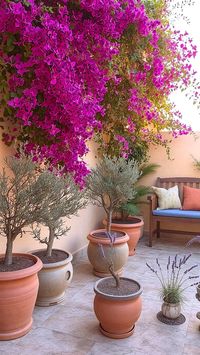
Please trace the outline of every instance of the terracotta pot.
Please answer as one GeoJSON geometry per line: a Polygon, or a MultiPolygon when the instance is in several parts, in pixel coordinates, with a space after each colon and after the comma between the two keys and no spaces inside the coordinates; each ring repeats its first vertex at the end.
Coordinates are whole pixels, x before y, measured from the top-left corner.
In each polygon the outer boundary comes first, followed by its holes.
{"type": "MultiPolygon", "coordinates": [[[[37,298],[36,303],[37,306],[51,306],[60,303],[64,300],[66,288],[70,283],[73,276],[72,258],[73,258],[71,254],[63,251],[66,255],[66,259],[58,262],[49,263],[47,264],[43,263],[43,267],[38,274],[39,280],[39,289],[37,298]]],[[[39,250],[31,252],[33,253],[39,251],[39,250]]]]}
{"type": "Polygon", "coordinates": [[[128,258],[128,254],[129,252],[127,242],[129,237],[125,232],[121,232],[119,237],[116,237],[112,250],[110,246],[111,244],[109,238],[105,236],[106,229],[100,229],[91,232],[87,237],[89,241],[87,252],[88,254],[88,258],[93,267],[93,272],[96,276],[101,277],[110,276],[110,273],[108,269],[108,260],[112,259],[114,267],[115,273],[116,271],[120,276],[123,272],[123,268],[128,258]],[[100,245],[102,245],[103,249],[104,257],[100,245]]]}
{"type": "Polygon", "coordinates": [[[95,285],[94,290],[96,294],[94,301],[94,311],[96,316],[99,321],[100,325],[100,331],[106,336],[112,338],[118,338],[120,339],[128,337],[133,334],[134,327],[136,322],[139,318],[141,313],[142,308],[142,304],[141,297],[142,289],[138,282],[131,279],[121,278],[128,280],[134,285],[138,285],[138,291],[128,295],[129,296],[114,296],[107,293],[99,290],[99,285],[107,279],[113,279],[110,277],[99,280],[95,285]]]}
{"type": "MultiPolygon", "coordinates": [[[[8,272],[0,272],[0,340],[8,340],[18,338],[26,334],[31,329],[32,323],[32,315],[37,295],[39,283],[37,273],[42,267],[42,263],[40,259],[33,255],[29,254],[25,254],[15,253],[14,256],[21,256],[25,258],[33,260],[36,263],[32,266],[21,270],[8,272]]],[[[2,254],[0,258],[3,258],[2,254]]]]}
{"type": "MultiPolygon", "coordinates": [[[[117,219],[112,222],[111,227],[114,230],[122,231],[128,234],[129,238],[128,242],[129,252],[129,256],[131,256],[135,254],[136,245],[137,245],[139,239],[142,235],[142,232],[144,223],[142,219],[138,217],[128,217],[127,221],[126,222],[118,221],[117,219]]],[[[105,218],[103,221],[103,225],[106,226],[107,222],[105,218]]]]}
{"type": "Polygon", "coordinates": [[[161,309],[164,316],[170,319],[174,319],[178,318],[181,313],[181,305],[180,303],[176,303],[176,304],[164,302],[161,309]]]}

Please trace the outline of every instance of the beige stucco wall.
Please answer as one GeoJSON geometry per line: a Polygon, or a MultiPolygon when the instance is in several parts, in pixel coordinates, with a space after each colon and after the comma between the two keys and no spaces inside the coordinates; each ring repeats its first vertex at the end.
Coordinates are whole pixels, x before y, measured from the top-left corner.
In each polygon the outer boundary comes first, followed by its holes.
{"type": "MultiPolygon", "coordinates": [[[[103,215],[103,211],[99,208],[91,205],[82,210],[79,213],[79,217],[73,217],[69,220],[66,220],[67,225],[72,227],[66,236],[64,236],[59,240],[55,241],[54,247],[60,248],[73,253],[79,250],[84,247],[87,243],[87,236],[89,232],[99,226],[101,222],[103,215]]],[[[14,252],[24,252],[34,250],[43,247],[39,242],[33,239],[31,235],[27,232],[23,238],[17,238],[14,244],[14,252]]],[[[96,155],[95,145],[91,143],[89,149],[90,147],[90,152],[85,159],[90,167],[94,166],[96,162],[95,153],[96,155]]],[[[2,168],[4,159],[7,156],[12,154],[12,151],[1,142],[0,143],[0,168],[2,168]]],[[[5,245],[6,239],[0,236],[0,253],[3,253],[5,250],[5,245]]]]}
{"type": "MultiPolygon", "coordinates": [[[[153,186],[157,177],[186,176],[193,176],[200,177],[200,172],[194,168],[193,160],[192,156],[200,159],[200,133],[198,133],[195,138],[192,136],[183,136],[176,139],[171,143],[171,160],[168,159],[164,148],[158,147],[157,148],[153,147],[150,148],[150,162],[158,163],[160,166],[155,173],[141,180],[141,184],[153,186]]],[[[86,237],[90,231],[100,226],[103,215],[103,211],[96,207],[90,205],[85,209],[79,212],[79,217],[74,217],[67,221],[67,223],[71,228],[67,235],[58,240],[55,241],[55,247],[64,249],[73,253],[84,247],[87,243],[86,237]]],[[[22,238],[17,238],[14,245],[14,251],[19,252],[33,250],[41,247],[42,245],[31,237],[30,233],[28,233],[22,238]]],[[[96,161],[96,150],[94,144],[90,144],[90,152],[86,158],[87,163],[91,167],[95,165],[96,161]]],[[[0,144],[0,168],[3,164],[3,160],[6,156],[11,154],[11,150],[5,146],[1,141],[0,144]]],[[[149,220],[148,219],[148,206],[144,203],[141,207],[141,213],[144,217],[145,225],[144,231],[148,233],[149,220]]],[[[0,253],[5,251],[5,238],[0,238],[0,253]]],[[[191,230],[195,230],[195,226],[188,225],[186,229],[191,230]]],[[[170,228],[170,225],[163,225],[162,228],[170,228]]],[[[178,229],[181,228],[181,225],[172,226],[178,229]]]]}
{"type": "MultiPolygon", "coordinates": [[[[191,177],[200,177],[200,172],[194,166],[194,161],[193,157],[200,160],[200,133],[196,133],[194,138],[192,135],[188,136],[182,136],[178,138],[174,139],[170,146],[171,148],[171,160],[168,159],[164,148],[158,147],[156,148],[152,146],[150,149],[150,162],[156,163],[160,165],[156,172],[144,178],[141,181],[142,184],[151,186],[154,185],[157,177],[191,177]]],[[[144,217],[145,225],[145,232],[148,232],[149,226],[149,221],[148,214],[149,210],[147,205],[143,205],[141,208],[142,213],[144,217]]],[[[195,227],[191,225],[187,225],[186,229],[195,231],[195,227]]],[[[180,229],[182,225],[178,224],[175,227],[173,224],[173,228],[180,229]]],[[[170,224],[161,226],[164,228],[170,228],[170,224]]],[[[166,132],[166,136],[168,135],[166,132]]]]}

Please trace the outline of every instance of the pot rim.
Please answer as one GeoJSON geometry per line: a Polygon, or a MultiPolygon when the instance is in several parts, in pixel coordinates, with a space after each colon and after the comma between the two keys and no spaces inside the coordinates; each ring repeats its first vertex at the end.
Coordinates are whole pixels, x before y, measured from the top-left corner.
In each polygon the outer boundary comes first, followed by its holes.
{"type": "MultiPolygon", "coordinates": [[[[11,271],[0,272],[0,281],[6,281],[20,279],[30,276],[37,273],[38,272],[42,269],[43,265],[42,261],[36,256],[31,254],[32,253],[14,253],[11,255],[16,256],[21,256],[24,258],[31,259],[36,262],[35,263],[35,264],[29,267],[23,269],[11,271]]],[[[0,254],[0,258],[5,256],[4,255],[4,254],[0,254]]]]}
{"type": "Polygon", "coordinates": [[[99,283],[100,283],[107,279],[113,279],[113,277],[111,276],[107,277],[104,277],[104,278],[97,281],[94,286],[94,292],[98,295],[99,295],[104,298],[112,300],[112,299],[116,301],[128,300],[132,300],[139,297],[142,294],[143,290],[143,289],[138,281],[125,277],[120,277],[120,279],[123,279],[128,280],[135,283],[139,286],[139,290],[136,292],[129,295],[123,295],[117,296],[119,295],[113,295],[107,294],[103,292],[98,290],[98,287],[99,283]]]}
{"type": "MultiPolygon", "coordinates": [[[[104,232],[107,230],[105,229],[99,229],[91,231],[87,237],[88,240],[95,244],[97,244],[110,245],[111,243],[109,239],[110,238],[97,238],[92,235],[95,233],[104,232]]],[[[128,235],[123,231],[119,231],[122,232],[124,235],[120,237],[115,239],[114,245],[121,244],[126,242],[130,239],[128,235]]],[[[117,231],[113,229],[110,231],[114,231],[118,232],[117,231]]]]}
{"type": "MultiPolygon", "coordinates": [[[[128,217],[128,220],[131,220],[131,218],[137,219],[138,221],[139,222],[127,223],[121,223],[119,219],[119,223],[113,222],[111,224],[111,228],[112,226],[114,230],[115,227],[120,228],[118,227],[122,226],[122,228],[127,228],[128,230],[128,228],[132,229],[130,228],[142,227],[144,224],[144,222],[142,218],[138,217],[132,217],[134,216],[130,217],[132,216],[128,217]]],[[[106,219],[103,219],[103,224],[105,225],[107,224],[106,219]]]]}
{"type": "MultiPolygon", "coordinates": [[[[73,260],[73,255],[69,252],[61,249],[55,248],[52,249],[55,250],[56,250],[64,252],[64,253],[68,254],[68,257],[67,257],[63,260],[55,262],[48,263],[44,263],[43,261],[43,268],[48,269],[57,267],[62,266],[67,264],[73,260]]],[[[35,252],[42,251],[45,249],[41,248],[39,249],[38,249],[28,252],[31,253],[33,256],[35,252]]]]}
{"type": "Polygon", "coordinates": [[[172,307],[176,307],[182,304],[180,303],[182,302],[173,303],[165,302],[163,299],[163,305],[172,306],[172,307]]]}

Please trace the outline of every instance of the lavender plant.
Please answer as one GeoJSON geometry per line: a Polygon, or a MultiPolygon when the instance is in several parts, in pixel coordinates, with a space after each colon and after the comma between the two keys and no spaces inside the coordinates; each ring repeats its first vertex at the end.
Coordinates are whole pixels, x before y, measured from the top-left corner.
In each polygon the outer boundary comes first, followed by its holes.
{"type": "Polygon", "coordinates": [[[156,268],[154,268],[147,263],[146,264],[149,269],[156,275],[161,284],[162,288],[161,292],[161,296],[164,302],[169,303],[179,303],[183,301],[183,295],[186,289],[196,285],[200,282],[192,282],[200,277],[197,275],[189,275],[192,270],[196,269],[199,266],[196,264],[188,268],[186,266],[187,261],[191,258],[191,254],[180,257],[176,254],[174,258],[169,255],[168,259],[165,272],[163,270],[159,262],[159,258],[156,258],[156,268]]]}

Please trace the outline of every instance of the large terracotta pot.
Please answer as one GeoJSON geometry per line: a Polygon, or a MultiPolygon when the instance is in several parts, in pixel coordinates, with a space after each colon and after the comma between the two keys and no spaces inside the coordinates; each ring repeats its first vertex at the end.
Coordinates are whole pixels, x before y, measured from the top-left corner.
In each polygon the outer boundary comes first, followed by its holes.
{"type": "MultiPolygon", "coordinates": [[[[66,258],[61,261],[50,263],[43,263],[43,267],[38,274],[39,280],[39,289],[37,298],[36,303],[37,306],[51,306],[60,303],[64,300],[66,288],[70,283],[73,276],[73,269],[71,261],[73,257],[70,253],[61,251],[66,254],[66,258]]],[[[37,251],[31,253],[37,253],[38,249],[37,251]]]]}
{"type": "MultiPolygon", "coordinates": [[[[8,340],[18,338],[26,334],[31,329],[32,323],[32,315],[37,295],[39,283],[37,273],[42,267],[42,263],[40,259],[33,255],[16,253],[14,256],[21,256],[25,258],[33,260],[36,263],[32,266],[18,271],[0,272],[0,340],[8,340]]],[[[4,258],[1,254],[0,259],[4,258]]]]}
{"type": "Polygon", "coordinates": [[[129,237],[126,233],[122,232],[118,233],[118,237],[116,237],[113,247],[111,249],[111,243],[109,239],[106,235],[106,229],[100,229],[91,232],[87,237],[89,241],[87,252],[88,254],[88,258],[93,267],[93,272],[96,276],[101,277],[110,276],[110,273],[108,269],[108,260],[112,260],[114,266],[114,270],[120,275],[122,274],[124,266],[128,258],[129,249],[127,243],[129,237]]]}
{"type": "Polygon", "coordinates": [[[112,338],[124,338],[128,337],[133,334],[134,327],[136,322],[139,318],[141,313],[142,308],[142,304],[141,297],[142,289],[138,282],[131,279],[123,278],[119,278],[130,281],[133,285],[133,287],[137,286],[137,291],[133,292],[132,294],[120,296],[115,294],[115,296],[99,290],[99,284],[108,280],[112,280],[112,277],[99,280],[95,285],[94,290],[96,294],[94,301],[94,309],[96,316],[99,321],[100,325],[100,331],[106,336],[112,338]]]}
{"type": "MultiPolygon", "coordinates": [[[[129,252],[129,256],[131,256],[135,254],[135,252],[136,246],[140,237],[141,237],[144,223],[142,219],[138,217],[128,217],[128,219],[127,220],[122,222],[123,221],[117,220],[118,219],[112,221],[111,227],[113,230],[122,231],[128,234],[129,238],[128,242],[129,252]]],[[[103,223],[104,226],[108,225],[107,224],[107,222],[104,218],[103,223]]]]}

